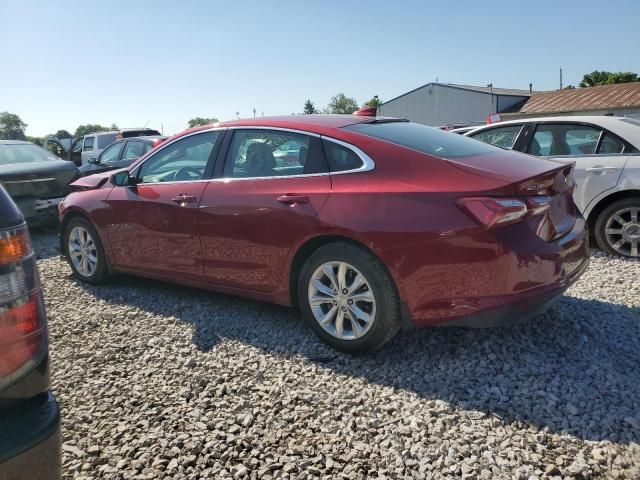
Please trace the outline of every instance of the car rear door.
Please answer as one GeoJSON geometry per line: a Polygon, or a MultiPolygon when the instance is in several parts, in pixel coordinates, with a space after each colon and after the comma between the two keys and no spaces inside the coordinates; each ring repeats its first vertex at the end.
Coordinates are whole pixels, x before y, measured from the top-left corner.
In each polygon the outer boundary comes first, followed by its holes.
{"type": "Polygon", "coordinates": [[[273,291],[277,286],[291,248],[310,235],[316,228],[315,219],[328,198],[331,184],[319,136],[276,129],[231,129],[224,149],[225,153],[216,166],[217,178],[207,183],[198,212],[198,221],[204,260],[204,279],[211,283],[260,291],[273,291]]]}
{"type": "Polygon", "coordinates": [[[199,280],[202,275],[202,250],[197,229],[197,218],[198,206],[212,169],[215,156],[224,134],[224,129],[191,134],[177,139],[161,148],[132,171],[131,175],[137,179],[134,186],[114,187],[107,198],[108,235],[116,266],[121,268],[173,277],[199,280]]]}
{"type": "Polygon", "coordinates": [[[568,163],[575,163],[574,176],[577,186],[574,196],[576,204],[580,210],[584,211],[588,204],[601,193],[615,187],[627,161],[629,155],[624,153],[625,145],[623,141],[613,134],[593,124],[574,122],[540,122],[536,125],[532,137],[525,148],[526,153],[568,163]]]}

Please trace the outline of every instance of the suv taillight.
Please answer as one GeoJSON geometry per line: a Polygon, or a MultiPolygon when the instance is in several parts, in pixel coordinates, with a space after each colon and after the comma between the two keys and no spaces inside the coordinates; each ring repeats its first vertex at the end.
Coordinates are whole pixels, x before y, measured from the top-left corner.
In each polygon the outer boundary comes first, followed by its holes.
{"type": "Polygon", "coordinates": [[[463,197],[457,200],[457,204],[484,228],[489,229],[517,222],[529,217],[541,214],[550,208],[551,200],[549,196],[532,196],[528,197],[514,198],[492,197],[463,197]]]}
{"type": "Polygon", "coordinates": [[[0,388],[9,384],[36,365],[47,354],[47,336],[46,321],[41,288],[36,266],[36,262],[26,226],[0,231],[0,388]]]}

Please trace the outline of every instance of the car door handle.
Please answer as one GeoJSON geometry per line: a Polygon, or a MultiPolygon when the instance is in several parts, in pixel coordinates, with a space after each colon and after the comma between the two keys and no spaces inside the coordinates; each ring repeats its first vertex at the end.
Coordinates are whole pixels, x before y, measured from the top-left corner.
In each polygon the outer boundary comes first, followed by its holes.
{"type": "Polygon", "coordinates": [[[586,169],[587,172],[606,174],[607,173],[611,173],[616,171],[619,169],[616,167],[595,166],[586,169]]]}
{"type": "Polygon", "coordinates": [[[299,203],[308,203],[310,199],[306,196],[302,195],[291,194],[287,194],[278,197],[277,200],[278,202],[290,205],[293,205],[299,203]]]}
{"type": "Polygon", "coordinates": [[[176,203],[183,205],[187,204],[188,203],[195,203],[197,200],[196,196],[185,194],[180,194],[175,196],[171,198],[171,200],[176,203]]]}

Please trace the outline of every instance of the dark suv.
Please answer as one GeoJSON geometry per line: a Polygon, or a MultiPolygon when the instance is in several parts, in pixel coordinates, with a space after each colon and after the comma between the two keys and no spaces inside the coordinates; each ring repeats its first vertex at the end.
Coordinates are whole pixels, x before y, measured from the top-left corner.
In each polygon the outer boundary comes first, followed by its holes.
{"type": "Polygon", "coordinates": [[[0,480],[33,479],[60,479],[61,457],[60,416],[58,404],[50,391],[50,380],[48,364],[48,333],[42,291],[28,231],[22,215],[4,189],[0,185],[0,480]]]}

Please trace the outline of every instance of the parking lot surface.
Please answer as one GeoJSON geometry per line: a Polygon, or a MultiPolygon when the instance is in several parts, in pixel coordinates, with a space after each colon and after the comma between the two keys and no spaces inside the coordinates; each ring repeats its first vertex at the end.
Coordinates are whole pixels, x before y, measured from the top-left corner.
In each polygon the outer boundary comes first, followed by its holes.
{"type": "Polygon", "coordinates": [[[57,256],[55,234],[33,234],[49,317],[53,387],[63,412],[63,478],[155,479],[160,478],[416,478],[518,479],[553,478],[640,478],[640,262],[594,255],[589,270],[550,313],[526,324],[490,330],[418,329],[402,334],[374,355],[355,358],[332,351],[311,334],[293,310],[254,301],[122,275],[97,288],[72,280],[67,264],[57,256]]]}

